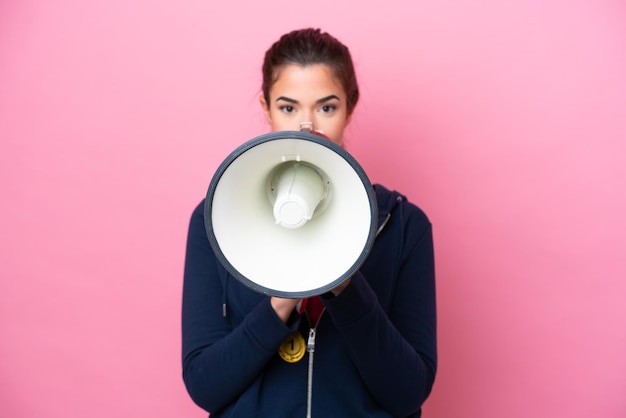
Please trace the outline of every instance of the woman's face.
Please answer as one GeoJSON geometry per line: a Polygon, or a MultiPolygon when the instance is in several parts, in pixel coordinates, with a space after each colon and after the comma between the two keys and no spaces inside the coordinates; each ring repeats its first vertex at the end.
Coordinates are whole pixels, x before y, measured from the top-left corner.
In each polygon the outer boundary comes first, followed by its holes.
{"type": "Polygon", "coordinates": [[[299,131],[301,122],[313,122],[313,130],[320,131],[338,145],[343,146],[343,133],[350,120],[347,109],[346,96],[343,88],[336,80],[331,71],[326,65],[320,64],[302,66],[293,64],[286,66],[279,70],[277,79],[271,87],[269,93],[269,103],[261,96],[261,102],[267,119],[273,131],[292,130],[299,131]]]}

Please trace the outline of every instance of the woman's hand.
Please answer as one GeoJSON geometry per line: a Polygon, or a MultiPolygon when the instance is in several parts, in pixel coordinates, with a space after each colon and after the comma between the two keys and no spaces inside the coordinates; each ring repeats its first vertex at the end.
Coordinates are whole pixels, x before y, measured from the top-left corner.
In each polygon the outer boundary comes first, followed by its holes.
{"type": "MultiPolygon", "coordinates": [[[[301,299],[292,299],[275,297],[271,297],[270,302],[272,307],[281,320],[286,323],[289,318],[291,313],[301,299]]],[[[333,289],[331,291],[335,296],[339,295],[351,282],[351,278],[349,278],[333,289]]]]}
{"type": "Polygon", "coordinates": [[[271,297],[270,303],[272,307],[281,320],[286,323],[290,316],[292,311],[296,306],[300,299],[290,299],[275,297],[271,297]]]}

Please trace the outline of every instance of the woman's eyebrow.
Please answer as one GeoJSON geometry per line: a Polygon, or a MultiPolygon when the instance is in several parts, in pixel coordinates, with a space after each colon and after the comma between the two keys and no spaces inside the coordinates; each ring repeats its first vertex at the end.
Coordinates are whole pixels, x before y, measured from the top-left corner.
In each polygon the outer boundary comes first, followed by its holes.
{"type": "MultiPolygon", "coordinates": [[[[320,104],[334,99],[339,100],[340,100],[338,96],[333,94],[316,100],[316,104],[320,104]]],[[[280,96],[274,101],[276,102],[280,101],[284,101],[295,104],[299,104],[300,103],[296,100],[285,96],[280,96]]]]}
{"type": "Polygon", "coordinates": [[[339,97],[333,94],[317,100],[316,103],[319,104],[324,103],[333,99],[340,100],[339,97]]]}
{"type": "Polygon", "coordinates": [[[275,102],[282,101],[280,100],[295,104],[298,104],[298,101],[284,96],[279,96],[275,101],[275,102]]]}

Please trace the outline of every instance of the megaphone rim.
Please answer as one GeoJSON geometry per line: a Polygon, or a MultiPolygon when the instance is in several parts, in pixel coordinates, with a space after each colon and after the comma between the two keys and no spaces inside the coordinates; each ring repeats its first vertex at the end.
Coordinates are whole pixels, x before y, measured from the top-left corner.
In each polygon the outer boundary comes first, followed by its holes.
{"type": "Polygon", "coordinates": [[[355,274],[365,261],[373,246],[376,236],[378,208],[374,189],[365,171],[355,158],[342,147],[324,137],[311,133],[299,131],[277,131],[260,135],[245,142],[234,149],[222,162],[215,171],[208,188],[204,205],[204,220],[207,237],[215,255],[224,268],[236,279],[251,289],[259,293],[267,295],[288,298],[304,298],[323,294],[333,289],[355,274]],[[251,149],[270,141],[292,139],[310,141],[330,149],[345,160],[358,176],[364,187],[370,209],[371,220],[366,243],[360,255],[346,272],[328,284],[313,289],[302,291],[283,291],[262,286],[240,273],[238,269],[231,264],[222,250],[214,231],[212,215],[213,199],[216,189],[222,177],[232,163],[243,154],[251,149]]]}

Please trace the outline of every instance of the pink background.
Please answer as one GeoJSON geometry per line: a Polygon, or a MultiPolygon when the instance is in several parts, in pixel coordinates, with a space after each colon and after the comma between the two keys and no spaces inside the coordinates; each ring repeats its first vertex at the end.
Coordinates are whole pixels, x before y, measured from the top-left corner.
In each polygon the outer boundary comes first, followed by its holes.
{"type": "Polygon", "coordinates": [[[6,0],[0,3],[0,234],[0,417],[206,417],[185,394],[180,371],[180,303],[186,226],[192,209],[203,197],[214,169],[234,147],[267,130],[258,103],[262,53],[281,33],[305,26],[323,27],[352,47],[363,96],[347,135],[348,148],[362,163],[372,180],[404,192],[427,212],[434,224],[438,280],[440,368],[432,397],[425,403],[426,418],[626,417],[626,220],[626,5],[620,0],[353,1],[321,0],[309,4],[279,1],[158,1],[6,0]]]}

